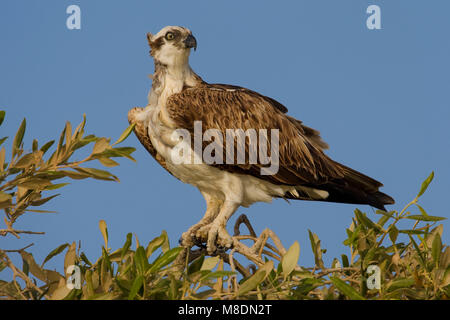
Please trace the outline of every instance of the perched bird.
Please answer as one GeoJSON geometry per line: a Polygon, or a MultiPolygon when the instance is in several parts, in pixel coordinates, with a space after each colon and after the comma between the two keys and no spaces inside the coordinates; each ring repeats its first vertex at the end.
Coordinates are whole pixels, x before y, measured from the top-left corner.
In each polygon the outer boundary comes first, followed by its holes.
{"type": "Polygon", "coordinates": [[[288,115],[287,108],[275,100],[251,90],[233,85],[207,83],[190,68],[189,61],[190,50],[197,48],[197,41],[189,29],[177,26],[167,26],[154,35],[148,33],[147,37],[155,67],[151,90],[148,96],[148,105],[144,108],[134,108],[128,112],[128,121],[135,125],[134,130],[138,139],[159,164],[179,180],[197,187],[206,200],[207,208],[203,218],[182,235],[181,244],[188,247],[205,242],[209,253],[215,252],[218,246],[225,248],[232,246],[232,239],[226,230],[227,221],[240,206],[247,207],[256,202],[270,202],[274,198],[294,199],[359,204],[366,204],[384,210],[384,205],[395,203],[391,197],[379,191],[381,183],[363,174],[330,159],[324,152],[329,146],[322,140],[318,131],[306,126],[300,121],[288,115]],[[271,155],[272,163],[261,161],[261,149],[271,155]],[[213,160],[224,159],[228,161],[204,161],[203,157],[206,151],[213,160]],[[260,134],[259,139],[255,140],[254,134],[260,134]],[[191,161],[180,161],[183,156],[191,161]],[[237,133],[245,133],[243,139],[237,133]],[[256,148],[254,141],[261,143],[256,148]],[[235,134],[229,139],[230,132],[235,134]]]}

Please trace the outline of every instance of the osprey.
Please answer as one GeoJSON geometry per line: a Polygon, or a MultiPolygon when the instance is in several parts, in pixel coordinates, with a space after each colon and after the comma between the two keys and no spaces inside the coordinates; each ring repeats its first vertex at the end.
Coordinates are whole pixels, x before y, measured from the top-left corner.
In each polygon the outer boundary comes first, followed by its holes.
{"type": "MultiPolygon", "coordinates": [[[[147,37],[150,48],[150,54],[154,60],[155,71],[152,77],[152,87],[148,97],[148,105],[144,108],[135,108],[129,111],[128,119],[131,124],[135,124],[134,131],[138,139],[160,165],[179,180],[197,187],[206,200],[207,208],[203,218],[182,235],[181,244],[187,247],[206,242],[208,253],[216,252],[217,247],[228,248],[232,246],[233,240],[226,230],[226,222],[240,206],[247,207],[256,202],[270,202],[274,198],[294,199],[359,204],[366,204],[384,210],[384,205],[395,203],[391,197],[379,191],[381,183],[363,174],[330,159],[323,151],[329,147],[320,137],[320,133],[287,114],[288,109],[276,100],[240,86],[207,83],[190,68],[189,61],[190,50],[197,48],[197,41],[189,29],[177,26],[167,26],[154,35],[148,33],[147,37]],[[173,156],[180,144],[180,135],[176,134],[179,129],[196,136],[196,124],[201,123],[200,136],[205,135],[208,130],[214,129],[226,137],[229,130],[256,131],[277,129],[277,140],[273,132],[258,141],[268,143],[270,151],[278,154],[276,161],[277,169],[271,174],[264,174],[261,169],[266,165],[249,161],[253,147],[249,138],[240,141],[245,161],[207,163],[203,161],[179,162],[173,156]]],[[[224,148],[214,148],[215,154],[225,149],[224,154],[233,160],[237,159],[239,143],[235,147],[214,136],[215,147],[222,143],[224,148]]],[[[189,147],[198,157],[198,150],[188,143],[184,140],[184,152],[189,147]]],[[[207,147],[208,141],[201,140],[201,147],[207,147]]]]}

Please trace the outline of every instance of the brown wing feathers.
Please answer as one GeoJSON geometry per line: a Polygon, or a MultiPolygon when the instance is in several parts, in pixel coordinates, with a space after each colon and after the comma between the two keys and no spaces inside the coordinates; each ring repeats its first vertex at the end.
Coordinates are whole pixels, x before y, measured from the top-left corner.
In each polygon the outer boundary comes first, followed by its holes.
{"type": "MultiPolygon", "coordinates": [[[[194,121],[202,121],[203,131],[210,129],[220,129],[225,138],[225,129],[268,129],[279,129],[279,145],[280,165],[278,173],[274,175],[260,175],[260,164],[249,164],[247,155],[245,164],[226,164],[214,165],[221,169],[236,173],[250,174],[275,184],[282,184],[295,186],[302,185],[328,191],[330,196],[324,201],[352,203],[365,203],[384,210],[384,204],[394,203],[392,198],[378,191],[382,184],[375,180],[330,159],[323,152],[328,146],[321,138],[319,132],[303,125],[300,121],[285,114],[288,110],[283,105],[273,99],[244,88],[221,84],[215,85],[205,83],[199,87],[187,88],[180,93],[172,95],[168,100],[166,106],[171,118],[179,128],[190,130],[193,137],[193,127],[194,121]]],[[[286,198],[298,198],[289,193],[286,198]]],[[[300,194],[300,199],[305,199],[304,195],[300,194]]],[[[248,152],[248,141],[245,150],[248,152]]]]}
{"type": "MultiPolygon", "coordinates": [[[[284,113],[267,101],[264,97],[258,96],[253,92],[248,92],[244,90],[228,91],[220,87],[212,89],[204,87],[187,89],[178,94],[174,94],[168,99],[166,108],[177,127],[189,130],[193,133],[193,127],[194,121],[201,121],[203,130],[212,129],[219,129],[225,138],[225,129],[253,129],[257,130],[262,129],[279,129],[279,143],[280,167],[296,174],[290,180],[290,184],[294,185],[312,180],[322,181],[332,177],[342,177],[342,173],[339,167],[329,160],[318,147],[314,146],[305,135],[284,113]]],[[[246,171],[250,165],[259,171],[260,165],[248,164],[248,156],[246,165],[231,165],[221,167],[234,172],[235,166],[244,166],[246,171]]],[[[278,183],[285,184],[284,179],[278,183]]]]}

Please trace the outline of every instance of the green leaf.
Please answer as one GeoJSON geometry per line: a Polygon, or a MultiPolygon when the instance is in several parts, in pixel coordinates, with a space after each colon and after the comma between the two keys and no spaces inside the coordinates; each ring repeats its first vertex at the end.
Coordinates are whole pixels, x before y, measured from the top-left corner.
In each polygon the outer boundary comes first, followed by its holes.
{"type": "Polygon", "coordinates": [[[150,273],[159,271],[162,268],[174,261],[178,255],[185,248],[181,247],[177,247],[169,250],[161,256],[154,261],[149,270],[150,273]]]}
{"type": "Polygon", "coordinates": [[[35,152],[38,150],[38,142],[35,138],[32,143],[32,151],[35,152]]]}
{"type": "Polygon", "coordinates": [[[44,260],[41,266],[41,269],[44,265],[44,264],[55,256],[59,254],[65,250],[69,245],[70,244],[66,243],[59,246],[50,252],[44,260]]]}
{"type": "Polygon", "coordinates": [[[85,179],[91,176],[90,174],[86,173],[72,171],[66,170],[60,170],[59,172],[64,174],[66,176],[72,179],[78,180],[83,179],[85,179]]]}
{"type": "Polygon", "coordinates": [[[378,220],[377,225],[380,226],[382,228],[385,224],[390,218],[387,216],[384,215],[378,220]]]}
{"type": "Polygon", "coordinates": [[[149,268],[149,264],[146,256],[144,247],[140,246],[139,246],[136,251],[135,254],[134,259],[137,271],[139,275],[144,275],[148,268],[149,268]]]}
{"type": "Polygon", "coordinates": [[[134,281],[129,294],[128,296],[128,300],[132,300],[134,299],[141,288],[144,282],[144,277],[141,275],[139,275],[134,281]]]}
{"type": "Polygon", "coordinates": [[[413,220],[424,221],[438,221],[445,220],[448,218],[442,217],[433,216],[427,215],[409,215],[405,217],[405,218],[413,220]]]}
{"type": "Polygon", "coordinates": [[[133,130],[135,126],[135,123],[133,123],[123,132],[119,138],[113,145],[116,145],[122,142],[130,135],[133,130]]]}
{"type": "Polygon", "coordinates": [[[22,271],[28,276],[29,274],[29,266],[28,262],[24,259],[22,259],[23,263],[22,271]]]}
{"type": "Polygon", "coordinates": [[[40,154],[33,153],[29,153],[21,157],[14,166],[17,168],[26,168],[30,166],[31,164],[35,164],[38,159],[40,158],[40,154]]]}
{"type": "Polygon", "coordinates": [[[365,298],[357,291],[352,287],[346,283],[342,280],[336,277],[330,277],[330,279],[336,288],[345,295],[352,300],[365,300],[365,298]]]}
{"type": "Polygon", "coordinates": [[[4,147],[3,146],[0,150],[0,172],[3,172],[4,171],[4,167],[5,161],[6,151],[4,147]]]}
{"type": "Polygon", "coordinates": [[[90,143],[98,140],[98,138],[94,135],[89,135],[84,137],[78,141],[73,145],[72,150],[74,150],[74,151],[83,147],[90,143]]]}
{"type": "Polygon", "coordinates": [[[219,262],[220,258],[219,256],[213,256],[215,257],[210,257],[204,260],[202,266],[201,265],[201,270],[210,270],[214,269],[214,268],[217,264],[219,262]]]}
{"type": "Polygon", "coordinates": [[[90,266],[92,266],[92,264],[87,257],[83,251],[80,255],[80,259],[86,264],[90,266]]]}
{"type": "Polygon", "coordinates": [[[388,287],[387,291],[390,292],[400,288],[407,288],[415,284],[415,280],[413,279],[396,279],[398,280],[394,280],[388,287]]]}
{"type": "Polygon", "coordinates": [[[44,204],[54,198],[60,195],[61,194],[57,194],[44,198],[37,200],[31,202],[31,206],[40,206],[44,204]]]}
{"type": "Polygon", "coordinates": [[[349,267],[349,262],[348,258],[345,254],[341,254],[342,264],[343,267],[346,268],[344,267],[349,267]]]}
{"type": "Polygon", "coordinates": [[[48,150],[55,142],[55,140],[51,140],[53,141],[50,141],[43,145],[40,150],[43,152],[44,155],[48,150]]]}
{"type": "Polygon", "coordinates": [[[288,250],[286,254],[283,257],[281,262],[282,266],[283,273],[285,278],[292,272],[297,264],[299,258],[300,252],[300,247],[299,242],[295,241],[288,250]]]}
{"type": "Polygon", "coordinates": [[[108,149],[101,154],[109,157],[124,157],[136,162],[136,160],[130,155],[137,149],[130,147],[118,147],[120,148],[116,148],[108,149]]]}
{"type": "Polygon", "coordinates": [[[419,257],[419,261],[424,269],[428,269],[427,268],[424,257],[422,253],[422,252],[417,244],[414,240],[412,236],[413,235],[408,235],[410,239],[411,243],[412,243],[419,257]]]}
{"type": "Polygon", "coordinates": [[[258,285],[262,283],[269,274],[272,269],[273,271],[273,261],[271,260],[267,262],[266,263],[266,264],[261,267],[250,277],[242,283],[239,287],[238,294],[236,295],[241,296],[250,291],[255,289],[258,285]]]}
{"type": "Polygon", "coordinates": [[[191,263],[188,267],[188,274],[192,274],[200,270],[203,264],[205,257],[203,254],[200,256],[192,262],[191,263]]]}
{"type": "Polygon", "coordinates": [[[26,178],[19,181],[18,186],[23,187],[27,189],[34,190],[41,190],[48,186],[52,184],[49,180],[45,179],[37,178],[26,178]]]}
{"type": "Polygon", "coordinates": [[[66,125],[61,133],[58,143],[56,153],[57,157],[59,155],[62,149],[66,133],[67,127],[67,125],[66,125]]]}
{"type": "Polygon", "coordinates": [[[147,258],[149,258],[153,253],[155,251],[164,244],[165,241],[167,237],[167,235],[164,230],[161,235],[158,237],[149,242],[148,247],[147,245],[146,252],[147,258]]]}
{"type": "Polygon", "coordinates": [[[98,160],[103,166],[108,167],[114,167],[119,165],[120,164],[109,158],[103,157],[99,157],[98,160]]]}
{"type": "Polygon", "coordinates": [[[79,168],[73,168],[79,172],[87,174],[96,179],[102,180],[113,181],[119,181],[119,179],[118,178],[107,171],[102,170],[93,168],[83,168],[77,167],[79,168]]]}
{"type": "Polygon", "coordinates": [[[101,153],[106,150],[109,146],[109,142],[110,140],[106,138],[99,138],[96,142],[93,148],[92,155],[101,153]]]}
{"type": "Polygon", "coordinates": [[[126,241],[123,247],[122,246],[121,255],[121,260],[123,259],[125,255],[128,251],[131,246],[132,242],[132,233],[129,233],[128,232],[126,241]]]}
{"type": "Polygon", "coordinates": [[[433,262],[434,262],[436,266],[438,266],[442,248],[442,242],[439,233],[436,233],[433,240],[432,245],[432,252],[433,262]]]}
{"type": "Polygon", "coordinates": [[[13,145],[12,154],[13,157],[16,156],[19,150],[22,143],[25,132],[26,126],[26,119],[24,118],[17,132],[13,141],[13,145]]]}
{"type": "Polygon", "coordinates": [[[395,225],[391,225],[389,232],[389,237],[393,244],[395,244],[396,241],[399,233],[399,231],[396,227],[395,225]]]}
{"type": "Polygon", "coordinates": [[[82,122],[78,125],[74,132],[74,138],[75,140],[79,140],[81,138],[84,133],[84,129],[86,122],[86,114],[83,114],[83,118],[82,122]]]}
{"type": "Polygon", "coordinates": [[[418,207],[421,212],[422,215],[426,217],[428,216],[427,212],[418,204],[416,203],[415,205],[418,207]]]}
{"type": "Polygon", "coordinates": [[[322,269],[325,268],[322,258],[322,251],[320,245],[320,241],[317,235],[313,233],[308,229],[309,236],[311,244],[311,246],[314,256],[315,260],[315,264],[322,269]]]}
{"type": "Polygon", "coordinates": [[[72,142],[72,127],[70,122],[68,120],[66,123],[65,138],[66,146],[68,146],[69,147],[72,142]]]}
{"type": "Polygon", "coordinates": [[[377,225],[368,218],[365,213],[362,213],[359,209],[355,209],[354,213],[359,223],[360,223],[367,227],[367,228],[377,230],[378,232],[382,232],[383,231],[381,227],[377,225]]]}
{"type": "Polygon", "coordinates": [[[55,190],[63,187],[70,184],[71,183],[61,183],[57,184],[53,184],[45,187],[45,190],[55,190]]]}
{"type": "Polygon", "coordinates": [[[420,230],[416,230],[412,229],[414,230],[400,230],[399,233],[401,233],[411,235],[417,235],[424,234],[427,232],[420,230]]]}
{"type": "Polygon", "coordinates": [[[422,184],[421,187],[421,188],[417,196],[417,198],[421,196],[427,189],[432,180],[433,180],[434,176],[434,170],[422,184]]]}
{"type": "Polygon", "coordinates": [[[383,215],[389,218],[393,217],[393,215],[397,212],[395,211],[391,211],[387,212],[383,210],[376,210],[376,212],[374,213],[378,214],[383,215]]]}
{"type": "Polygon", "coordinates": [[[3,122],[5,117],[6,112],[2,110],[0,110],[0,126],[3,122]]]}

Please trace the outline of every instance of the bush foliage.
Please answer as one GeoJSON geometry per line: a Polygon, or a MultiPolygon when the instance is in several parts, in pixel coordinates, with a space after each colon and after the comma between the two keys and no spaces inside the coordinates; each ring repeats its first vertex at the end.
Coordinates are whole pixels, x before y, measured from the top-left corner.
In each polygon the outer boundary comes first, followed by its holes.
{"type": "MultiPolygon", "coordinates": [[[[50,252],[40,265],[36,262],[27,247],[14,250],[0,249],[0,270],[9,269],[13,279],[0,280],[0,298],[5,299],[271,299],[448,299],[450,295],[450,248],[441,242],[443,227],[437,223],[444,218],[429,215],[419,204],[419,199],[433,179],[432,173],[423,183],[417,196],[400,211],[376,211],[377,219],[373,220],[356,208],[344,242],[349,251],[337,258],[327,267],[322,258],[324,250],[317,235],[309,230],[309,235],[315,266],[307,267],[298,265],[300,246],[296,241],[288,250],[277,250],[273,244],[266,242],[259,252],[261,262],[243,268],[233,256],[233,251],[214,256],[206,256],[206,250],[191,251],[181,247],[171,248],[165,231],[144,246],[129,233],[122,247],[112,250],[108,245],[109,236],[105,221],[100,221],[99,227],[104,239],[99,258],[92,263],[75,242],[60,245],[50,252]],[[45,268],[45,263],[64,254],[64,274],[45,268]],[[22,267],[17,267],[9,257],[16,253],[22,257],[22,267]]],[[[22,122],[12,143],[11,160],[7,164],[5,147],[0,148],[0,207],[5,213],[5,228],[0,230],[0,236],[19,237],[21,233],[38,234],[42,232],[14,229],[14,222],[28,212],[46,212],[35,208],[45,204],[56,196],[45,194],[64,187],[67,183],[53,183],[59,179],[82,179],[119,180],[108,171],[80,166],[97,159],[103,166],[112,167],[119,164],[111,158],[124,157],[132,160],[133,148],[115,146],[127,138],[134,128],[128,127],[112,146],[109,139],[84,134],[85,118],[73,132],[68,121],[56,145],[51,140],[39,148],[37,140],[32,141],[32,152],[25,154],[22,142],[27,122],[22,122]],[[93,149],[89,156],[82,160],[72,160],[74,153],[92,143],[93,149]],[[48,158],[44,159],[52,146],[54,150],[48,158]]],[[[4,119],[6,112],[0,111],[0,126],[4,119]]],[[[0,147],[6,139],[0,138],[0,147]]]]}

